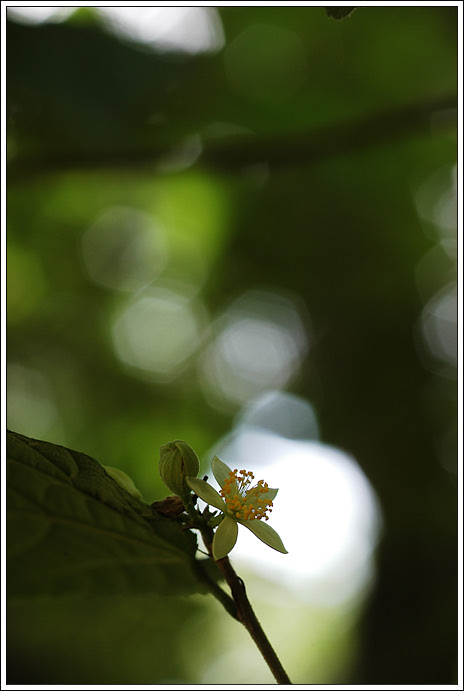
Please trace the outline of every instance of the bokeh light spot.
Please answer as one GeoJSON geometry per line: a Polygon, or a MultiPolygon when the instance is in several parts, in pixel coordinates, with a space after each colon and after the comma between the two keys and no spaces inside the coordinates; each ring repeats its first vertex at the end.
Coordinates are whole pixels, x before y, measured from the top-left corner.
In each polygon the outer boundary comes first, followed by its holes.
{"type": "Polygon", "coordinates": [[[153,280],[165,266],[167,261],[167,249],[163,230],[150,216],[137,209],[122,207],[112,207],[104,212],[88,229],[82,236],[82,248],[85,265],[92,280],[110,289],[133,291],[143,287],[153,280]]]}
{"type": "Polygon", "coordinates": [[[64,20],[76,10],[76,7],[67,7],[45,6],[35,5],[33,6],[12,6],[7,9],[8,18],[26,24],[38,24],[48,22],[58,22],[64,20]]]}
{"type": "Polygon", "coordinates": [[[234,562],[245,568],[251,568],[262,577],[287,586],[303,600],[327,606],[341,606],[354,600],[369,587],[374,576],[373,552],[380,534],[381,514],[375,493],[355,459],[343,451],[319,442],[306,440],[313,431],[313,422],[305,409],[309,404],[302,399],[275,391],[271,397],[260,397],[250,405],[230,435],[217,444],[212,452],[230,466],[251,469],[256,477],[279,489],[269,523],[280,535],[289,553],[283,556],[260,542],[248,531],[242,528],[233,554],[234,562]],[[285,410],[289,402],[295,407],[296,401],[301,401],[301,423],[293,439],[272,430],[273,424],[279,430],[279,414],[288,419],[285,410]]]}
{"type": "Polygon", "coordinates": [[[436,171],[418,186],[415,192],[415,202],[419,217],[429,225],[424,227],[434,239],[438,239],[446,251],[455,259],[456,256],[457,206],[457,166],[452,168],[444,167],[436,171]]]}
{"type": "Polygon", "coordinates": [[[313,406],[307,401],[300,397],[285,391],[275,390],[266,392],[249,403],[241,412],[237,420],[237,428],[251,430],[257,428],[261,430],[268,430],[282,437],[303,440],[317,440],[319,436],[318,422],[313,406]]]}
{"type": "Polygon", "coordinates": [[[224,34],[221,20],[215,7],[149,7],[112,6],[114,7],[99,7],[98,11],[105,19],[108,25],[115,34],[123,38],[150,45],[158,50],[180,52],[192,54],[216,52],[224,46],[224,34]]]}
{"type": "MultiPolygon", "coordinates": [[[[429,355],[449,366],[446,371],[451,374],[451,369],[455,370],[457,363],[457,348],[458,344],[457,319],[458,304],[457,295],[457,172],[456,166],[451,169],[447,167],[440,169],[426,179],[417,189],[415,198],[418,214],[425,223],[424,230],[436,240],[435,246],[421,259],[416,268],[416,280],[419,292],[425,304],[420,317],[420,338],[417,344],[420,356],[429,355]]],[[[436,371],[435,365],[425,356],[424,365],[436,371]]]]}
{"type": "Polygon", "coordinates": [[[122,311],[115,320],[113,327],[113,341],[115,350],[120,360],[129,365],[144,378],[167,382],[171,381],[180,371],[187,360],[197,348],[204,329],[207,324],[207,316],[202,304],[179,286],[175,288],[150,287],[136,296],[122,311]]]}
{"type": "Polygon", "coordinates": [[[434,296],[424,307],[421,318],[422,333],[431,354],[441,360],[456,367],[457,363],[457,313],[458,307],[456,285],[454,284],[434,296]]]}
{"type": "MultiPolygon", "coordinates": [[[[225,40],[222,24],[218,11],[213,7],[188,7],[116,6],[91,7],[102,18],[108,30],[121,38],[150,46],[160,51],[193,54],[217,52],[224,46],[225,40]]],[[[80,7],[54,7],[27,6],[8,8],[8,13],[14,20],[30,24],[62,21],[75,12],[80,7]]]]}
{"type": "Polygon", "coordinates": [[[200,361],[200,367],[203,385],[207,395],[217,400],[221,399],[241,403],[246,401],[267,389],[280,388],[286,385],[298,370],[307,351],[308,345],[306,325],[294,302],[290,299],[279,294],[265,291],[248,291],[234,302],[217,321],[215,325],[215,337],[205,350],[200,361]]]}

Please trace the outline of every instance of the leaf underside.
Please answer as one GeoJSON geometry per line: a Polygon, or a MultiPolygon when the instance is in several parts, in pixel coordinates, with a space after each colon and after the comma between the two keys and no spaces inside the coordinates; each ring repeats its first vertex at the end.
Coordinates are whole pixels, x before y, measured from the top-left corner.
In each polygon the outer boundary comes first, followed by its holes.
{"type": "MultiPolygon", "coordinates": [[[[196,536],[171,519],[163,518],[119,486],[96,460],[82,453],[46,442],[30,439],[17,433],[7,432],[7,589],[9,598],[76,593],[97,595],[120,593],[144,593],[187,594],[206,591],[195,575],[196,536]]],[[[210,570],[213,565],[206,560],[203,564],[210,570]]]]}

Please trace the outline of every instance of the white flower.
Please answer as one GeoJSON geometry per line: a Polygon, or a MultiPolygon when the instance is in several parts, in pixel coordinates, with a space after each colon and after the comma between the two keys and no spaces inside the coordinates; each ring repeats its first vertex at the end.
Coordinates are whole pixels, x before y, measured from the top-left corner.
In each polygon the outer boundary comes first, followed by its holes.
{"type": "Polygon", "coordinates": [[[221,488],[220,493],[206,482],[194,477],[187,477],[186,481],[190,488],[206,503],[220,510],[223,516],[215,532],[212,545],[213,557],[216,560],[223,558],[230,552],[236,543],[239,523],[247,528],[266,544],[272,548],[285,554],[287,552],[278,534],[265,522],[269,519],[268,515],[272,510],[273,501],[279,489],[272,489],[261,479],[256,485],[251,486],[254,476],[250,471],[231,469],[216,456],[212,462],[212,469],[214,476],[221,488]]]}

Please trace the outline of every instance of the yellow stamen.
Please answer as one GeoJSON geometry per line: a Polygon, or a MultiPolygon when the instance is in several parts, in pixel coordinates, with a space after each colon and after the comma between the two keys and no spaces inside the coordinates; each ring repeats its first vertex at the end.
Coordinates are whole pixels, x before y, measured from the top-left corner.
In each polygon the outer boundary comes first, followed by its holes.
{"type": "Polygon", "coordinates": [[[268,520],[269,516],[267,514],[272,511],[273,502],[267,499],[262,496],[269,490],[268,484],[261,480],[254,486],[250,488],[254,476],[251,471],[233,469],[229,474],[225,481],[220,493],[224,499],[228,510],[235,518],[246,520],[263,519],[268,520]]]}

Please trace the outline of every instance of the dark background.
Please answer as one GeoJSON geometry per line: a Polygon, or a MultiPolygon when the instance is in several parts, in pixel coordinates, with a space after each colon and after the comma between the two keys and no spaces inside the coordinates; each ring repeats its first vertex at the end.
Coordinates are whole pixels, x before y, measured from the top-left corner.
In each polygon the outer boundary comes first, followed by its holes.
{"type": "MultiPolygon", "coordinates": [[[[337,668],[338,637],[324,643],[323,663],[314,671],[310,662],[289,673],[295,683],[448,684],[457,682],[456,260],[455,214],[457,7],[419,7],[361,7],[343,22],[328,18],[323,7],[217,7],[225,38],[223,47],[205,54],[165,51],[118,39],[93,10],[80,9],[62,23],[31,25],[12,20],[7,23],[8,251],[8,425],[19,433],[72,447],[129,473],[146,497],[160,498],[164,491],[154,471],[158,446],[174,438],[186,439],[201,457],[231,428],[235,416],[251,395],[277,386],[271,379],[231,397],[205,373],[205,356],[221,315],[234,299],[259,289],[291,299],[311,325],[311,349],[281,387],[310,401],[317,414],[322,439],[354,455],[379,497],[384,524],[374,589],[349,622],[347,663],[337,668]],[[114,324],[145,286],[165,296],[157,358],[150,368],[122,361],[114,339],[114,324]],[[190,305],[185,314],[172,306],[190,305]]],[[[15,602],[9,614],[11,683],[199,683],[218,624],[204,599],[161,601],[154,599],[80,605],[77,601],[15,602]],[[178,650],[193,638],[194,662],[178,650]]],[[[295,646],[306,646],[303,630],[295,646]]]]}

